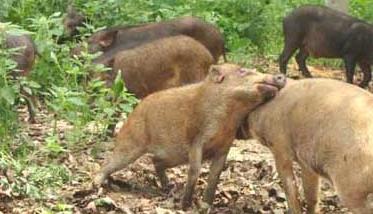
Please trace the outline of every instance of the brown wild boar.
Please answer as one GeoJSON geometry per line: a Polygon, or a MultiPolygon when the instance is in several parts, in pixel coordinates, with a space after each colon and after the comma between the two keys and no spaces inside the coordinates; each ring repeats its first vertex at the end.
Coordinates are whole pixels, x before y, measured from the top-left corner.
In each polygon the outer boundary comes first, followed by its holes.
{"type": "Polygon", "coordinates": [[[296,9],[283,19],[284,43],[285,43],[283,51],[279,58],[279,63],[281,72],[286,74],[287,63],[296,50],[299,50],[295,58],[304,77],[312,77],[306,65],[306,59],[310,56],[316,57],[337,58],[343,59],[346,70],[346,79],[348,83],[353,83],[353,79],[355,68],[357,63],[364,74],[364,78],[359,85],[361,87],[366,87],[371,79],[371,66],[373,63],[373,25],[367,23],[363,21],[327,7],[306,5],[296,9]]]}
{"type": "Polygon", "coordinates": [[[187,183],[181,205],[185,209],[191,205],[193,192],[199,175],[202,161],[208,159],[212,160],[207,188],[204,195],[204,199],[207,203],[212,204],[220,173],[221,173],[227,154],[235,136],[237,126],[248,112],[272,98],[285,83],[285,78],[282,74],[274,76],[257,73],[236,65],[228,64],[211,66],[209,74],[204,81],[186,86],[160,91],[147,96],[133,111],[117,136],[113,154],[94,179],[94,184],[99,185],[103,184],[109,175],[125,167],[146,153],[153,153],[153,160],[156,172],[160,179],[162,187],[167,187],[168,180],[165,171],[168,168],[187,163],[190,164],[187,183]]]}
{"type": "Polygon", "coordinates": [[[31,70],[34,64],[37,53],[37,50],[35,45],[32,39],[29,35],[16,35],[6,34],[5,39],[5,47],[10,49],[13,48],[20,48],[13,54],[12,58],[17,64],[17,68],[16,68],[20,73],[22,75],[27,75],[31,70]]]}
{"type": "MultiPolygon", "coordinates": [[[[36,59],[37,51],[36,47],[32,39],[29,35],[19,35],[5,34],[5,41],[4,39],[5,48],[9,49],[18,48],[14,54],[12,55],[12,59],[16,62],[17,66],[15,71],[11,72],[14,78],[18,75],[24,76],[28,75],[32,68],[36,59]]],[[[29,115],[29,121],[34,124],[35,121],[35,97],[31,96],[25,91],[21,87],[21,92],[25,97],[29,115]]]]}
{"type": "Polygon", "coordinates": [[[128,50],[122,51],[117,54],[112,62],[113,71],[107,73],[106,79],[110,85],[113,81],[115,77],[116,71],[121,70],[123,79],[128,90],[133,93],[139,98],[142,98],[153,92],[173,87],[181,86],[186,84],[198,82],[202,80],[206,77],[209,68],[213,63],[213,58],[207,49],[201,44],[192,38],[185,36],[176,36],[162,39],[128,50]]]}
{"type": "Polygon", "coordinates": [[[86,18],[80,13],[71,5],[69,5],[66,12],[67,12],[64,18],[63,19],[63,24],[65,33],[67,37],[71,37],[75,36],[79,33],[78,28],[84,26],[84,21],[86,21],[86,18]]]}
{"type": "Polygon", "coordinates": [[[358,87],[335,80],[323,79],[309,79],[296,81],[288,81],[287,86],[279,92],[275,99],[249,113],[247,122],[248,126],[247,130],[264,145],[269,147],[275,157],[276,167],[286,193],[291,213],[302,213],[300,202],[293,171],[293,160],[301,166],[302,181],[307,208],[307,213],[313,213],[317,212],[319,181],[320,176],[331,181],[343,203],[354,213],[363,214],[373,214],[373,107],[373,95],[358,87]]]}
{"type": "MultiPolygon", "coordinates": [[[[162,38],[173,36],[182,35],[189,36],[202,43],[210,52],[216,63],[222,54],[226,62],[223,37],[218,28],[195,17],[184,17],[171,20],[155,23],[144,24],[135,26],[120,26],[108,28],[94,33],[88,40],[89,49],[92,54],[101,50],[104,54],[100,57],[106,58],[109,56],[114,56],[118,51],[130,49],[162,38]]],[[[81,48],[82,47],[78,47],[71,52],[75,53],[79,53],[81,48]]]]}

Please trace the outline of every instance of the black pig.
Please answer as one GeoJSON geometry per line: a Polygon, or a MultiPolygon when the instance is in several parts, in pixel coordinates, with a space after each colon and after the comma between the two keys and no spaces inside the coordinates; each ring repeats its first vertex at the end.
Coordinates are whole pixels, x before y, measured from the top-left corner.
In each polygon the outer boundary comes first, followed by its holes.
{"type": "Polygon", "coordinates": [[[365,76],[359,86],[366,87],[371,79],[371,69],[370,67],[373,62],[373,26],[363,21],[340,12],[323,6],[318,6],[306,5],[296,9],[283,19],[283,26],[285,45],[282,53],[279,58],[280,69],[282,73],[286,73],[286,67],[289,60],[296,50],[299,50],[295,58],[303,75],[307,77],[312,77],[306,66],[306,60],[309,56],[331,58],[342,58],[345,64],[346,72],[346,79],[348,83],[353,83],[353,77],[356,64],[358,64],[365,76]]]}

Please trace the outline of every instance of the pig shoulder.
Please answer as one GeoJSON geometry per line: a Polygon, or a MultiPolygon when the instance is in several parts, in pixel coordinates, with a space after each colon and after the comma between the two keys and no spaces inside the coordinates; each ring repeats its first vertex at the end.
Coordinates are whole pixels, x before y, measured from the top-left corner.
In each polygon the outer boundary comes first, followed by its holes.
{"type": "Polygon", "coordinates": [[[345,51],[349,51],[354,50],[357,52],[363,52],[367,50],[371,53],[371,48],[373,48],[373,25],[368,24],[360,21],[357,21],[350,25],[350,26],[346,31],[346,37],[345,51]]]}
{"type": "Polygon", "coordinates": [[[129,50],[123,51],[115,57],[115,64],[120,64],[124,63],[128,61],[134,60],[139,57],[143,59],[147,59],[142,63],[149,64],[164,64],[164,62],[171,63],[175,63],[174,59],[175,60],[188,59],[195,61],[206,61],[206,64],[209,65],[213,63],[213,58],[207,49],[201,44],[195,40],[189,37],[185,36],[176,36],[158,40],[154,42],[142,45],[136,48],[129,50]],[[157,62],[153,62],[152,58],[153,59],[157,59],[157,62]]]}
{"type": "Polygon", "coordinates": [[[252,134],[257,137],[264,136],[271,139],[278,139],[282,137],[290,141],[289,135],[295,131],[309,126],[310,128],[303,130],[304,133],[309,133],[324,132],[323,126],[325,129],[331,121],[338,123],[337,121],[344,121],[341,123],[358,123],[359,119],[364,120],[368,117],[373,118],[373,108],[371,111],[371,106],[373,106],[373,96],[368,92],[358,87],[335,80],[319,78],[321,79],[309,79],[289,82],[285,88],[281,90],[277,97],[266,104],[258,108],[250,114],[248,122],[252,134]]]}

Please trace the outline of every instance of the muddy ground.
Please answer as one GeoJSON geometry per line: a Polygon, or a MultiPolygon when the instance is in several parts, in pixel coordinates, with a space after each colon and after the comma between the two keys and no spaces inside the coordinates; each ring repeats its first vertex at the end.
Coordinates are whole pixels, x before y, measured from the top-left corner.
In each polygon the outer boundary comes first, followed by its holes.
{"type": "MultiPolygon", "coordinates": [[[[183,166],[168,170],[168,175],[173,188],[167,193],[161,191],[151,163],[149,157],[144,156],[127,168],[113,175],[111,185],[101,190],[90,191],[90,178],[99,168],[103,161],[105,156],[110,155],[111,142],[99,142],[93,141],[89,144],[76,148],[59,158],[59,162],[65,165],[71,170],[73,177],[72,181],[61,187],[56,193],[57,197],[37,201],[25,198],[8,197],[0,192],[0,213],[41,213],[40,207],[53,207],[62,202],[67,205],[69,210],[74,213],[185,213],[180,208],[180,201],[186,179],[187,167],[183,166]]],[[[274,166],[274,161],[269,150],[253,140],[247,141],[236,141],[229,154],[225,169],[220,178],[214,206],[210,209],[210,213],[272,213],[276,214],[285,213],[287,207],[285,195],[281,187],[279,178],[274,166]]],[[[321,200],[320,204],[322,213],[348,213],[347,209],[342,207],[335,193],[329,184],[323,180],[320,194],[321,200]]],[[[36,142],[43,143],[51,128],[52,115],[45,112],[37,116],[38,124],[24,124],[27,128],[23,130],[36,142]]],[[[208,163],[204,163],[194,199],[194,208],[186,213],[198,213],[203,189],[205,188],[208,174],[208,163]]],[[[325,71],[321,69],[310,67],[311,72],[316,76],[336,78],[341,79],[344,73],[340,71],[325,71]]],[[[57,125],[62,142],[64,134],[72,127],[60,120],[57,125]]],[[[292,71],[290,76],[297,77],[299,72],[292,71]]],[[[26,117],[23,108],[21,116],[26,117]]]]}

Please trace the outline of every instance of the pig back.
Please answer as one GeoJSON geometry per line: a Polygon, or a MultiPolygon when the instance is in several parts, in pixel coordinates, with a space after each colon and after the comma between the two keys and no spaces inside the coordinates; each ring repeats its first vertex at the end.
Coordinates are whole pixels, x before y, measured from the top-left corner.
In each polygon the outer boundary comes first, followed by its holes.
{"type": "Polygon", "coordinates": [[[282,147],[291,154],[295,155],[298,160],[308,163],[311,166],[322,171],[327,171],[327,167],[344,158],[343,154],[350,154],[351,159],[357,158],[362,155],[361,151],[373,156],[373,96],[368,92],[358,87],[349,84],[334,80],[324,79],[309,79],[307,80],[294,81],[283,89],[276,98],[264,105],[258,108],[250,114],[248,120],[251,133],[270,147],[282,147]]]}
{"type": "Polygon", "coordinates": [[[210,52],[214,58],[215,62],[218,62],[220,56],[224,56],[225,52],[224,47],[225,49],[225,44],[223,36],[220,32],[218,28],[211,24],[203,21],[197,18],[189,16],[190,17],[183,17],[176,20],[173,24],[175,29],[177,29],[183,34],[191,37],[202,43],[210,52]]]}
{"type": "MultiPolygon", "coordinates": [[[[315,133],[322,132],[326,128],[330,126],[334,130],[345,127],[343,124],[348,124],[348,126],[354,126],[363,121],[367,121],[373,118],[373,112],[372,108],[373,102],[373,96],[368,92],[355,86],[338,81],[329,79],[323,79],[309,79],[289,82],[285,88],[281,90],[278,96],[264,105],[258,108],[250,114],[248,121],[250,128],[259,133],[260,129],[277,130],[278,126],[285,127],[289,130],[284,133],[288,134],[303,130],[311,136],[315,133]],[[271,129],[272,126],[277,127],[271,129]]],[[[371,125],[359,128],[367,130],[371,125]]]]}
{"type": "MultiPolygon", "coordinates": [[[[175,36],[154,41],[154,42],[140,46],[136,48],[119,52],[115,57],[113,67],[114,73],[121,69],[123,78],[129,91],[133,92],[137,97],[141,98],[156,91],[201,81],[207,74],[209,66],[213,63],[213,58],[207,49],[201,44],[192,38],[185,36],[175,36]]],[[[113,75],[109,81],[112,81],[115,75],[113,75]]]]}
{"type": "Polygon", "coordinates": [[[17,69],[21,70],[22,74],[25,75],[30,71],[34,63],[36,55],[36,49],[35,45],[33,41],[29,35],[13,35],[7,34],[5,40],[5,44],[7,48],[21,48],[15,52],[12,57],[13,59],[17,64],[17,69]]]}
{"type": "Polygon", "coordinates": [[[134,48],[147,43],[163,38],[181,35],[188,36],[198,41],[208,49],[216,63],[220,56],[224,54],[224,39],[218,28],[213,25],[194,17],[181,17],[181,18],[155,23],[145,24],[134,26],[112,28],[107,31],[116,31],[118,32],[112,45],[105,49],[105,52],[110,51],[114,52],[118,50],[122,50],[134,48]]]}

